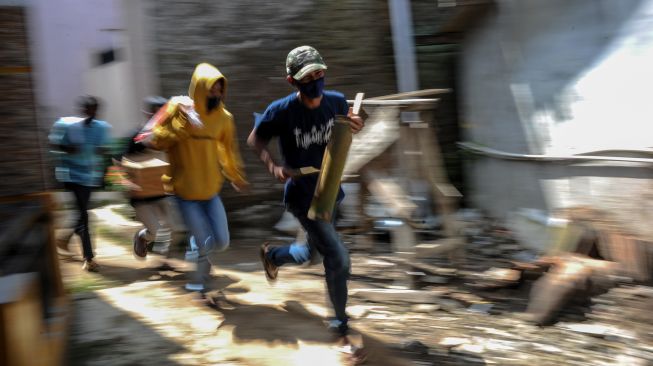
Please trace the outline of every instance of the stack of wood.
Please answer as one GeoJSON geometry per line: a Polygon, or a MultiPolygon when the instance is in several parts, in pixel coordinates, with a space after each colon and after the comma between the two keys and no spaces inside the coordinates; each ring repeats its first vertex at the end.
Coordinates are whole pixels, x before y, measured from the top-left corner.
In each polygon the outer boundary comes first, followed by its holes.
{"type": "Polygon", "coordinates": [[[539,324],[548,323],[554,319],[558,311],[562,307],[575,295],[582,294],[591,295],[593,291],[604,291],[622,281],[649,284],[653,281],[653,242],[644,238],[625,231],[618,221],[611,218],[609,214],[588,208],[573,208],[565,213],[573,223],[584,229],[579,241],[571,244],[574,249],[568,252],[541,258],[535,263],[536,266],[549,268],[547,272],[534,284],[527,312],[529,319],[539,324]]]}
{"type": "MultiPolygon", "coordinates": [[[[361,134],[355,136],[345,170],[345,176],[359,176],[361,183],[365,188],[362,192],[369,191],[399,223],[392,231],[393,252],[407,258],[446,254],[455,264],[462,264],[464,260],[464,241],[460,234],[460,228],[453,216],[462,195],[450,182],[446,173],[442,154],[434,128],[434,112],[438,105],[439,98],[426,98],[450,92],[446,89],[429,89],[378,97],[362,100],[362,106],[372,110],[366,127],[361,134]],[[445,239],[434,242],[420,243],[415,233],[416,226],[415,215],[418,206],[412,201],[408,188],[409,182],[426,182],[428,196],[433,198],[435,202],[433,209],[442,219],[442,232],[445,239]],[[395,146],[394,165],[375,166],[374,161],[387,150],[391,150],[390,146],[395,146]],[[400,112],[420,112],[421,122],[401,123],[400,112]]],[[[360,208],[366,205],[364,194],[360,194],[361,199],[360,208]]],[[[361,225],[368,228],[371,226],[369,218],[361,225]]]]}

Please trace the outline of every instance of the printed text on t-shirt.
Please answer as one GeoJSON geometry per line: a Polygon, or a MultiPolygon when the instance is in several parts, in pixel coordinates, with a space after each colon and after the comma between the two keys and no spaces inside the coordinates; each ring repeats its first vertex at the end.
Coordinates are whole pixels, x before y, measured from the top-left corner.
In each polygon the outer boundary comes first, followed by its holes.
{"type": "Polygon", "coordinates": [[[334,123],[334,118],[330,118],[326,124],[320,126],[319,129],[315,126],[312,127],[310,131],[303,131],[298,127],[294,129],[294,133],[296,140],[297,147],[302,147],[300,148],[307,149],[312,144],[316,144],[320,145],[325,144],[329,141],[334,123]]]}

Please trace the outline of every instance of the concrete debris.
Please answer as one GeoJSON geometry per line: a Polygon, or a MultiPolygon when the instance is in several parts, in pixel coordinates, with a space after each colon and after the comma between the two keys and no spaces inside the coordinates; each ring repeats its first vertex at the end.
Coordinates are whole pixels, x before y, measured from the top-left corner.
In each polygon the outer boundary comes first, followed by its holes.
{"type": "Polygon", "coordinates": [[[411,306],[411,312],[424,313],[431,313],[436,311],[440,309],[440,306],[436,304],[418,304],[411,306]]]}
{"type": "Polygon", "coordinates": [[[429,347],[425,345],[421,342],[416,340],[412,340],[412,341],[407,342],[403,345],[402,349],[405,351],[413,353],[422,354],[428,354],[429,348],[429,347]]]}
{"type": "Polygon", "coordinates": [[[428,291],[424,291],[401,289],[359,289],[350,291],[351,296],[360,297],[373,302],[395,302],[416,303],[427,304],[436,302],[438,300],[438,296],[428,291]]]}

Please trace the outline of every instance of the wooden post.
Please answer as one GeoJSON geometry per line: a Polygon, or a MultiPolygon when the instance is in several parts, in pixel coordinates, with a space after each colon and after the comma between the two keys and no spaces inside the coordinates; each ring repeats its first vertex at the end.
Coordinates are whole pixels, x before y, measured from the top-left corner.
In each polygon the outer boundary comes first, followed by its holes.
{"type": "Polygon", "coordinates": [[[4,232],[0,241],[1,246],[17,245],[34,230],[45,230],[46,235],[42,244],[43,248],[39,258],[40,264],[37,269],[40,273],[27,273],[12,274],[0,277],[0,364],[17,365],[61,365],[68,332],[69,312],[68,298],[62,282],[54,236],[53,213],[55,204],[51,193],[35,193],[30,194],[0,198],[0,209],[8,209],[20,202],[34,202],[38,203],[23,213],[23,220],[18,217],[18,224],[4,232]],[[44,314],[48,317],[45,323],[44,314]]]}
{"type": "MultiPolygon", "coordinates": [[[[462,196],[458,190],[450,183],[445,171],[443,158],[441,152],[434,130],[428,125],[433,122],[432,112],[422,112],[427,119],[426,123],[412,125],[412,127],[421,129],[417,132],[419,148],[425,156],[420,160],[421,170],[426,173],[426,177],[431,185],[433,192],[443,223],[443,231],[448,238],[460,237],[460,230],[453,216],[457,208],[457,200],[462,196]]],[[[456,264],[464,262],[465,254],[465,248],[462,244],[458,249],[450,253],[450,260],[456,264]]]]}
{"type": "Polygon", "coordinates": [[[44,364],[44,347],[44,343],[42,338],[43,322],[38,277],[37,273],[25,273],[0,277],[0,326],[0,365],[25,366],[44,364]]]}

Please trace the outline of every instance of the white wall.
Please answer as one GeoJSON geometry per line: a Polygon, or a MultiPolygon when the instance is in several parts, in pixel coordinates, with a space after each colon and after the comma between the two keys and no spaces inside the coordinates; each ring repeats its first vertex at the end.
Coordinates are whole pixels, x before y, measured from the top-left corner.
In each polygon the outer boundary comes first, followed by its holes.
{"type": "Polygon", "coordinates": [[[649,121],[653,106],[646,101],[647,90],[653,82],[653,72],[650,67],[653,54],[653,3],[649,0],[579,0],[571,2],[563,0],[498,0],[498,12],[472,35],[464,48],[463,77],[463,118],[475,127],[468,131],[468,137],[477,142],[519,153],[579,152],[608,147],[636,147],[651,146],[642,135],[643,131],[653,132],[649,121]],[[493,127],[510,125],[511,129],[486,128],[489,121],[493,127]],[[581,138],[581,134],[592,131],[591,139],[581,138]]]}
{"type": "Polygon", "coordinates": [[[140,105],[134,97],[133,89],[130,86],[132,81],[128,78],[130,71],[129,62],[114,62],[89,69],[84,75],[84,90],[88,93],[96,96],[104,102],[104,106],[101,111],[101,118],[109,121],[112,125],[112,135],[115,137],[123,137],[128,135],[136,128],[136,124],[144,118],[137,112],[140,105]]]}
{"type": "MultiPolygon", "coordinates": [[[[124,33],[125,39],[127,58],[130,67],[131,87],[133,88],[134,100],[138,103],[148,96],[156,95],[160,94],[160,88],[155,60],[153,55],[156,48],[156,40],[152,30],[153,28],[150,23],[152,17],[146,16],[147,12],[152,11],[155,6],[155,0],[121,0],[121,13],[124,20],[126,32],[124,33]]],[[[138,107],[139,111],[141,107],[139,103],[138,107]]]]}
{"type": "MultiPolygon", "coordinates": [[[[653,105],[650,101],[650,87],[653,83],[653,0],[497,0],[497,10],[466,40],[461,68],[463,134],[466,140],[507,152],[527,154],[573,154],[604,149],[653,147],[653,105]]],[[[553,210],[558,208],[584,204],[595,205],[608,210],[620,204],[622,211],[651,213],[650,201],[641,201],[642,194],[651,187],[650,180],[653,176],[651,170],[631,165],[601,164],[583,167],[541,163],[519,163],[487,158],[482,158],[470,164],[471,196],[474,203],[500,217],[519,207],[553,210]]]]}
{"type": "Polygon", "coordinates": [[[140,112],[141,106],[141,93],[135,92],[135,85],[141,85],[134,77],[134,69],[131,64],[133,58],[129,35],[126,29],[121,0],[29,0],[30,8],[30,27],[37,99],[39,107],[39,118],[46,127],[60,116],[76,114],[75,100],[79,95],[86,94],[96,95],[101,98],[103,103],[99,117],[106,120],[113,125],[113,136],[125,136],[143,118],[140,112]],[[114,48],[120,52],[118,61],[97,67],[97,52],[114,48]]]}

